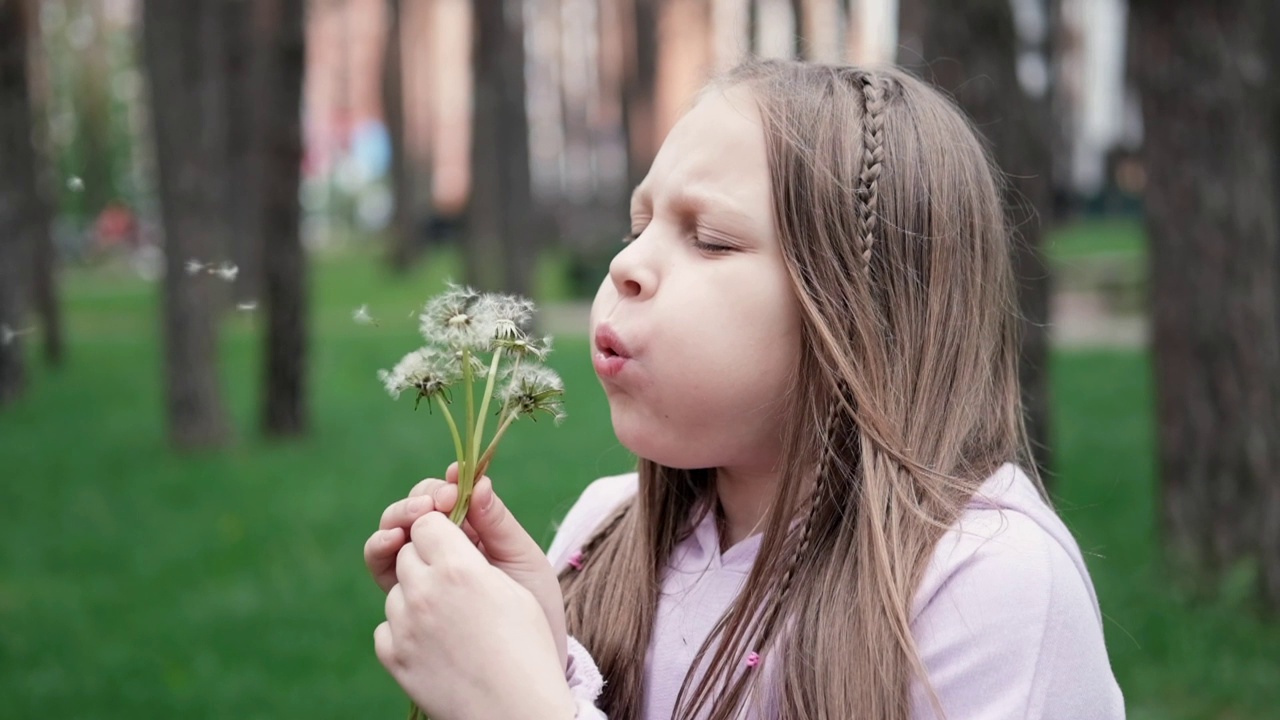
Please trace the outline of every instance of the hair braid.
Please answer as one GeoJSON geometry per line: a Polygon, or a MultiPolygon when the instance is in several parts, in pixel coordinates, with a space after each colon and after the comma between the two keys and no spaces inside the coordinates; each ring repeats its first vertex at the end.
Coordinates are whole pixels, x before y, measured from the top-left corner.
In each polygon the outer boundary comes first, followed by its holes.
{"type": "Polygon", "coordinates": [[[857,191],[859,224],[862,234],[859,239],[864,267],[870,267],[871,254],[877,237],[878,183],[884,159],[884,122],[885,90],[878,80],[872,73],[860,73],[858,79],[861,85],[864,108],[862,121],[863,139],[863,164],[857,191]]]}

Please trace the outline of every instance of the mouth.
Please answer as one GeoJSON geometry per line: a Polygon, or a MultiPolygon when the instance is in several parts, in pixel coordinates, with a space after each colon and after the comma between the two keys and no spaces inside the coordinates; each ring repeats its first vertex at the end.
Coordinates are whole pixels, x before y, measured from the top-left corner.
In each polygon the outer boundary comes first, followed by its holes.
{"type": "Polygon", "coordinates": [[[599,376],[603,379],[611,379],[617,377],[625,368],[630,363],[631,355],[627,347],[614,331],[608,325],[600,325],[596,331],[594,341],[593,366],[599,376]]]}

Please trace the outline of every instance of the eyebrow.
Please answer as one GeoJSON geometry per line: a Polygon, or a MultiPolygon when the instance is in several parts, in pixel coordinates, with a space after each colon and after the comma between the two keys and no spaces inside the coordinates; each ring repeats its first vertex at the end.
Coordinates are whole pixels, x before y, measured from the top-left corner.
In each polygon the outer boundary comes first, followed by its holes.
{"type": "MultiPolygon", "coordinates": [[[[682,189],[675,192],[669,199],[669,204],[679,213],[704,214],[711,208],[726,215],[745,231],[750,231],[754,226],[754,221],[748,213],[721,196],[694,191],[682,189]]],[[[643,185],[639,185],[631,196],[631,205],[643,204],[652,199],[652,193],[643,185]]]]}

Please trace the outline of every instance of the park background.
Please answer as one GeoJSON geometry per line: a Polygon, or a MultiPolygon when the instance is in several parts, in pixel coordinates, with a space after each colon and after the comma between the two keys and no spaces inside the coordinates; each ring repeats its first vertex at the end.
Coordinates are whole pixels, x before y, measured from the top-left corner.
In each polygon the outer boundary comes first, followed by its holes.
{"type": "Polygon", "coordinates": [[[373,655],[372,630],[382,618],[382,597],[366,574],[360,552],[383,507],[447,464],[453,451],[440,418],[388,398],[374,375],[420,344],[410,313],[451,279],[535,297],[567,390],[564,424],[520,422],[507,436],[491,472],[520,521],[544,544],[579,491],[594,478],[631,469],[635,459],[616,442],[589,358],[585,309],[627,227],[627,199],[664,134],[703,82],[747,54],[867,63],[897,61],[946,90],[974,119],[1006,173],[1026,321],[1026,396],[1053,500],[1084,551],[1101,600],[1109,653],[1132,719],[1273,719],[1280,710],[1280,78],[1278,10],[1262,0],[198,0],[0,0],[0,717],[134,718],[394,717],[405,700],[373,655]]]}

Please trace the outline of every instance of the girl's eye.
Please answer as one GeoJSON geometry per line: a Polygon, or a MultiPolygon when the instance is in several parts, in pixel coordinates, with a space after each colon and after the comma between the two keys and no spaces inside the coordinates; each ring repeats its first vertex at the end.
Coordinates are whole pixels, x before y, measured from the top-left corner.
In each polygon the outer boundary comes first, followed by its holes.
{"type": "Polygon", "coordinates": [[[735,248],[728,246],[709,243],[704,242],[695,236],[692,242],[693,246],[698,250],[712,254],[726,254],[732,252],[735,248]]]}

